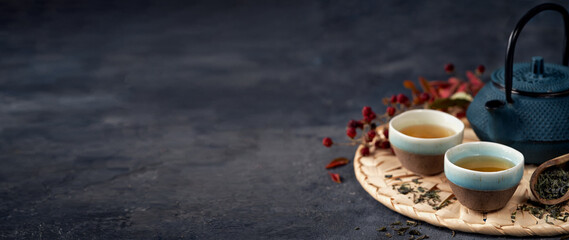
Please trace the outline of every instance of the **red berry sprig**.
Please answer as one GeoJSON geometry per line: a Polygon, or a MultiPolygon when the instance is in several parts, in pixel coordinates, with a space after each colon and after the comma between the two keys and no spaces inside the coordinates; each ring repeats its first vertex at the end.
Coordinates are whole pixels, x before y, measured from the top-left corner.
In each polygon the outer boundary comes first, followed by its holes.
{"type": "MultiPolygon", "coordinates": [[[[448,81],[433,81],[429,82],[425,78],[419,77],[419,81],[422,91],[411,81],[407,80],[403,82],[404,87],[410,89],[412,93],[411,98],[402,93],[393,95],[391,97],[383,99],[383,103],[386,107],[385,111],[382,115],[377,115],[370,106],[364,106],[361,111],[362,115],[362,119],[358,120],[353,119],[348,122],[346,128],[346,134],[350,141],[347,143],[334,143],[331,138],[327,137],[322,140],[322,144],[326,147],[330,147],[333,145],[350,145],[352,146],[361,145],[359,152],[362,156],[368,156],[378,149],[390,149],[391,145],[389,139],[388,128],[384,126],[389,122],[390,119],[403,112],[411,109],[422,108],[426,108],[437,109],[449,112],[449,108],[453,110],[453,114],[460,118],[465,116],[466,107],[457,103],[453,103],[452,95],[458,92],[464,92],[474,97],[478,91],[484,84],[478,77],[485,71],[484,65],[479,65],[473,72],[467,70],[467,74],[468,81],[462,80],[455,76],[455,67],[451,62],[444,66],[444,71],[451,75],[448,81]],[[362,133],[358,137],[358,132],[362,133]]],[[[330,173],[333,180],[341,183],[339,175],[330,173]]],[[[343,162],[340,167],[348,162],[343,162]]]]}
{"type": "Polygon", "coordinates": [[[356,129],[356,128],[363,129],[363,123],[361,121],[351,120],[350,120],[347,125],[347,127],[353,128],[356,129]]]}

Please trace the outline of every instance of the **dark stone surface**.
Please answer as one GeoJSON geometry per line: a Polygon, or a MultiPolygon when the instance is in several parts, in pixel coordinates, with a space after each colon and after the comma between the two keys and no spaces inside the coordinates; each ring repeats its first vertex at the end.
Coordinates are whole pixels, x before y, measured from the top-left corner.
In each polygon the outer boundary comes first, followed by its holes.
{"type": "MultiPolygon", "coordinates": [[[[443,64],[454,61],[459,73],[485,63],[490,72],[503,65],[507,37],[522,14],[541,1],[153,1],[51,1],[14,0],[0,2],[0,237],[8,239],[174,239],[380,239],[386,237],[376,228],[407,218],[386,208],[366,193],[356,180],[351,165],[333,171],[342,175],[345,183],[337,184],[331,181],[324,166],[330,159],[340,156],[353,157],[354,147],[323,148],[321,137],[329,136],[340,142],[344,137],[344,126],[349,119],[359,118],[361,107],[367,104],[383,112],[380,98],[404,91],[401,81],[422,76],[432,79],[444,79],[443,64]]],[[[516,61],[528,61],[532,55],[543,55],[546,61],[560,62],[562,36],[560,18],[554,14],[541,14],[527,26],[518,45],[516,61]]],[[[423,224],[420,230],[435,239],[450,238],[451,230],[423,224]]],[[[457,232],[456,239],[491,239],[495,237],[457,232]]],[[[567,7],[567,1],[557,1],[567,7]]]]}

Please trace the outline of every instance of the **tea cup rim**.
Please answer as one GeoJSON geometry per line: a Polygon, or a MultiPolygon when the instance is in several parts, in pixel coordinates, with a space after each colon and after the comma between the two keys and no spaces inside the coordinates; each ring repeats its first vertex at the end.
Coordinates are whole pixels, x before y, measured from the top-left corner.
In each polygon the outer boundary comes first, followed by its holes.
{"type": "Polygon", "coordinates": [[[450,114],[435,110],[425,109],[417,109],[413,110],[407,111],[393,118],[389,123],[389,137],[391,145],[407,152],[422,155],[441,155],[441,161],[442,163],[444,153],[450,148],[461,143],[463,139],[464,129],[464,124],[461,120],[450,114]],[[402,133],[400,129],[408,126],[419,125],[422,124],[435,124],[444,127],[449,128],[454,131],[454,134],[441,138],[422,138],[412,137],[402,133]]]}
{"type": "Polygon", "coordinates": [[[444,157],[444,172],[448,180],[461,187],[476,190],[484,191],[501,190],[509,188],[519,184],[523,175],[523,171],[525,159],[522,153],[511,147],[498,143],[481,141],[479,142],[472,142],[460,144],[447,150],[444,157]],[[492,156],[504,158],[513,163],[515,165],[502,171],[490,172],[485,172],[472,170],[461,167],[454,163],[464,156],[451,159],[452,155],[461,150],[477,147],[479,148],[473,151],[479,154],[463,154],[466,156],[492,156]],[[496,156],[498,153],[487,153],[491,150],[484,152],[479,151],[483,148],[488,149],[500,149],[503,155],[496,156]],[[504,176],[515,178],[504,182],[504,176]]]}
{"type": "MultiPolygon", "coordinates": [[[[396,116],[390,120],[389,124],[389,128],[400,133],[402,138],[406,138],[412,141],[419,141],[430,142],[443,141],[448,140],[454,138],[463,132],[465,127],[464,123],[459,119],[452,115],[441,111],[428,109],[413,109],[415,110],[410,110],[402,113],[396,116]],[[458,131],[455,131],[455,128],[452,128],[453,134],[445,137],[437,138],[423,138],[410,136],[403,133],[398,129],[393,126],[393,122],[398,120],[400,118],[405,117],[405,115],[414,114],[419,114],[420,112],[436,114],[447,117],[453,117],[448,119],[454,118],[452,121],[456,120],[458,131]]],[[[433,124],[443,127],[450,128],[441,124],[433,124]]]]}

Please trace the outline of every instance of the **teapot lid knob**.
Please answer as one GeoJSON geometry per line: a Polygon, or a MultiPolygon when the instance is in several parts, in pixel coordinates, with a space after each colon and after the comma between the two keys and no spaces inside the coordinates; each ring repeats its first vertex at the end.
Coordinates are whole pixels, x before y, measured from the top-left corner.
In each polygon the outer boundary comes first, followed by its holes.
{"type": "Polygon", "coordinates": [[[533,77],[535,78],[539,78],[543,76],[544,70],[544,61],[542,57],[540,56],[534,56],[533,58],[532,56],[531,69],[532,67],[533,77]]]}

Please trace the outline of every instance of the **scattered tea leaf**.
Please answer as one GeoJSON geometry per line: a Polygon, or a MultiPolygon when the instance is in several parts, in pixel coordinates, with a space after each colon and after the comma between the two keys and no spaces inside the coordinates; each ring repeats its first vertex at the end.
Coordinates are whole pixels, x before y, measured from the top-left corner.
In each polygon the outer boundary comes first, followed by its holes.
{"type": "Polygon", "coordinates": [[[456,233],[453,229],[452,231],[452,235],[450,236],[454,238],[456,234],[456,233]]]}
{"type": "Polygon", "coordinates": [[[447,206],[451,203],[449,200],[446,200],[444,201],[438,206],[433,207],[433,210],[439,210],[447,206]]]}
{"type": "Polygon", "coordinates": [[[376,230],[379,231],[383,232],[387,230],[387,228],[386,227],[382,227],[376,230]]]}
{"type": "Polygon", "coordinates": [[[359,227],[355,227],[354,230],[360,230],[360,228],[359,227]]]}
{"type": "Polygon", "coordinates": [[[404,195],[409,194],[407,193],[413,192],[413,187],[412,189],[408,183],[405,183],[403,184],[396,190],[400,193],[404,195]]]}
{"type": "Polygon", "coordinates": [[[551,215],[546,215],[545,222],[551,225],[554,225],[554,223],[549,221],[549,216],[551,215]]]}
{"type": "Polygon", "coordinates": [[[419,178],[415,178],[417,179],[414,179],[411,181],[417,184],[421,184],[423,182],[418,181],[421,179],[419,178]]]}
{"type": "Polygon", "coordinates": [[[417,235],[417,236],[422,234],[422,233],[415,229],[413,229],[408,232],[410,235],[417,235]]]}
{"type": "Polygon", "coordinates": [[[330,169],[345,165],[348,163],[349,163],[349,159],[342,157],[334,159],[326,166],[326,169],[330,169]]]}
{"type": "Polygon", "coordinates": [[[390,224],[391,225],[393,226],[397,225],[401,225],[401,222],[399,221],[397,221],[390,224]]]}
{"type": "MultiPolygon", "coordinates": [[[[524,211],[528,212],[537,218],[542,219],[545,215],[547,223],[552,223],[551,220],[559,220],[567,223],[567,219],[569,216],[569,212],[565,211],[565,206],[568,202],[563,202],[558,204],[552,205],[545,205],[537,202],[529,201],[528,200],[528,204],[523,204],[518,206],[516,210],[519,211],[524,211]]],[[[515,221],[515,215],[513,212],[511,218],[513,217],[512,221],[515,221]]]]}
{"type": "Polygon", "coordinates": [[[407,220],[406,223],[408,226],[413,226],[413,227],[418,225],[419,224],[415,221],[407,220]]]}
{"type": "MultiPolygon", "coordinates": [[[[447,200],[441,202],[440,196],[437,194],[441,191],[434,189],[425,192],[425,188],[420,187],[422,186],[417,187],[417,190],[422,194],[416,194],[417,192],[410,184],[406,183],[400,185],[396,184],[392,185],[392,189],[396,190],[400,193],[404,195],[411,193],[413,193],[412,198],[413,196],[413,202],[416,204],[425,202],[431,206],[432,206],[434,210],[438,210],[449,205],[451,201],[447,199],[447,200]]],[[[411,199],[411,197],[408,198],[411,199]]]]}
{"type": "Polygon", "coordinates": [[[385,178],[392,178],[393,175],[392,175],[388,174],[390,175],[385,175],[385,178]]]}
{"type": "Polygon", "coordinates": [[[418,240],[423,240],[429,238],[429,236],[428,235],[425,235],[421,236],[415,239],[418,240]]]}
{"type": "Polygon", "coordinates": [[[410,227],[400,227],[402,228],[394,229],[397,233],[398,235],[403,236],[405,233],[409,228],[410,227]]]}
{"type": "Polygon", "coordinates": [[[384,234],[386,235],[384,236],[388,236],[386,237],[390,238],[392,237],[392,234],[388,232],[384,234]]]}

